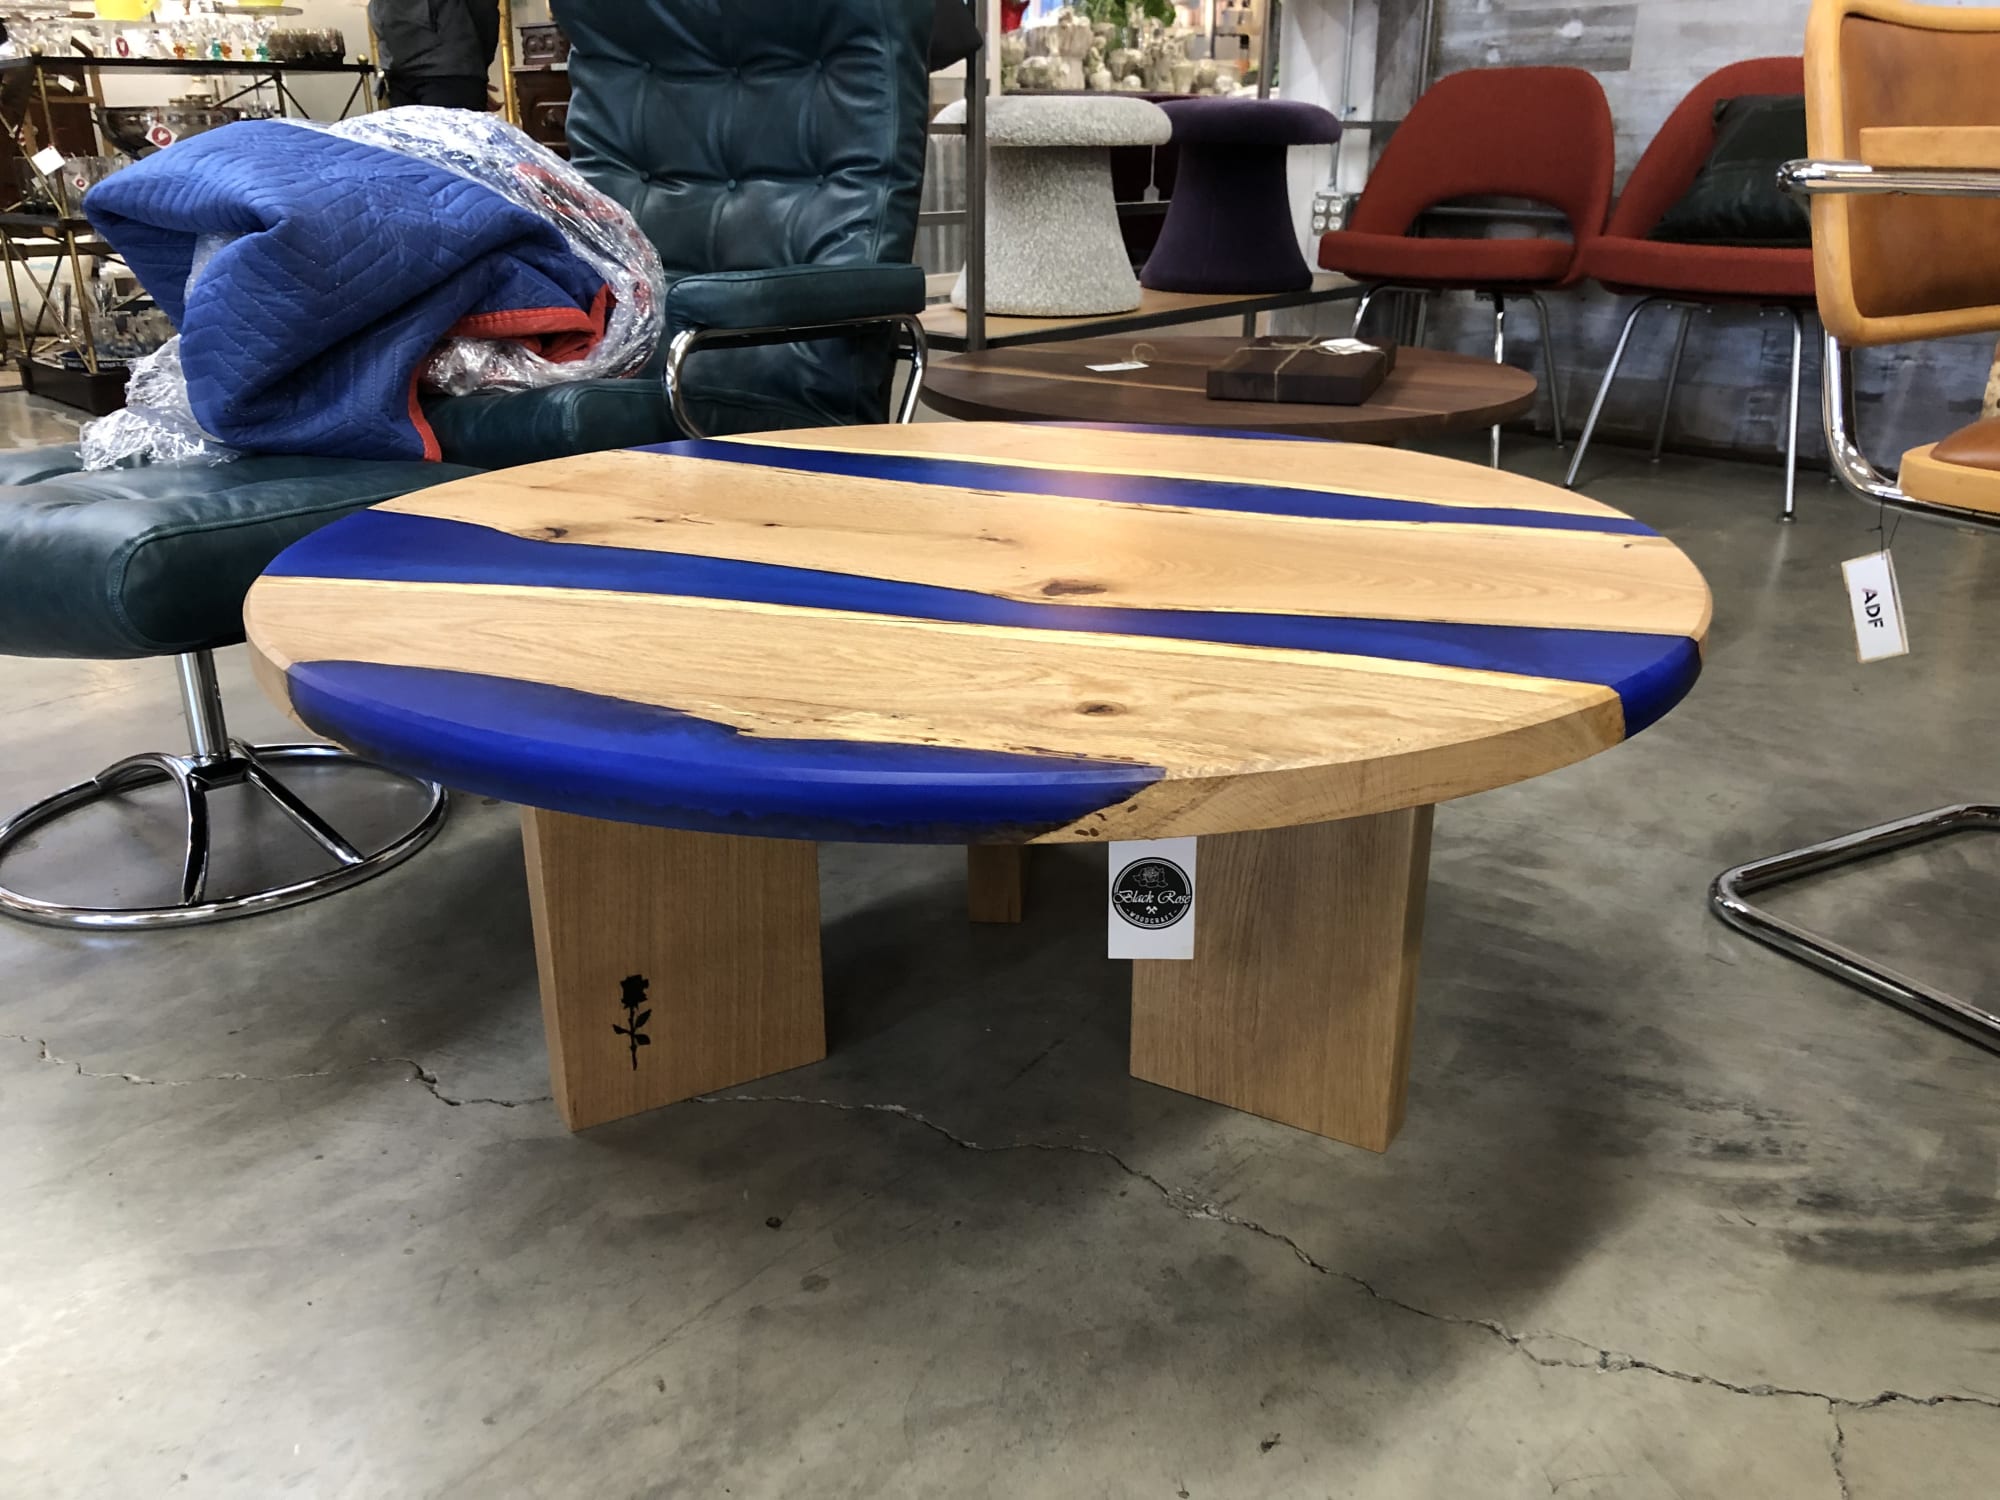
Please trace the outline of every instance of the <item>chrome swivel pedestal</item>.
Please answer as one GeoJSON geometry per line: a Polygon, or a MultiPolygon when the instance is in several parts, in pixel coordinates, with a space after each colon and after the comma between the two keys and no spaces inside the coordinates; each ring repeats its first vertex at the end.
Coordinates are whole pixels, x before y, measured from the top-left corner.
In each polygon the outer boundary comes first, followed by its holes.
{"type": "Polygon", "coordinates": [[[321,744],[251,746],[228,737],[211,653],[202,651],[175,658],[191,745],[186,754],[148,753],[125,758],[85,781],[32,805],[0,825],[0,862],[33,835],[80,808],[137,788],[171,782],[178,788],[185,821],[185,847],[177,903],[144,908],[109,908],[72,905],[30,896],[0,883],[0,911],[48,925],[104,930],[148,928],[209,922],[292,906],[356,885],[398,864],[428,843],[441,827],[447,808],[446,790],[321,744]],[[210,861],[208,793],[240,784],[260,793],[323,851],[331,867],[318,874],[280,886],[211,898],[208,888],[210,861]],[[422,788],[429,802],[417,822],[380,847],[364,853],[280,780],[275,767],[299,762],[337,765],[422,788]]]}

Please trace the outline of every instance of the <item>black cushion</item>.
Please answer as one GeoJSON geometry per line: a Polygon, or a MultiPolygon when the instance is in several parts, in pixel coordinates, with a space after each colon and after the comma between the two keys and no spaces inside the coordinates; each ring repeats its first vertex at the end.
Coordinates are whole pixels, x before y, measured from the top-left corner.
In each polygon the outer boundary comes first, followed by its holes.
{"type": "Polygon", "coordinates": [[[934,73],[968,59],[978,51],[981,45],[981,37],[968,0],[935,0],[935,16],[927,57],[927,69],[934,73]]]}
{"type": "Polygon", "coordinates": [[[1711,153],[1688,191],[1651,232],[1649,239],[1678,243],[1792,248],[1810,246],[1810,218],[1805,207],[1778,188],[1778,168],[1807,154],[1804,95],[1746,95],[1717,102],[1716,137],[1711,153]]]}
{"type": "Polygon", "coordinates": [[[0,453],[0,654],[96,658],[166,655],[233,644],[243,639],[242,605],[250,584],[279,551],[323,524],[366,506],[476,471],[447,464],[255,456],[218,466],[151,466],[83,472],[74,447],[0,453]]]}

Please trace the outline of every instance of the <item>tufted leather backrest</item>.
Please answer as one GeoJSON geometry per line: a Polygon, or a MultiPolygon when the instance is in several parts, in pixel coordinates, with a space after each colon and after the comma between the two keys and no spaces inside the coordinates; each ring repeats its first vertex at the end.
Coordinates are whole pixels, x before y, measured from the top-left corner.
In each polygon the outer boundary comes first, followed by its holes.
{"type": "MultiPolygon", "coordinates": [[[[552,13],[571,41],[568,131],[574,165],[599,188],[627,205],[658,248],[670,279],[705,272],[910,260],[923,174],[928,93],[924,59],[933,21],[934,0],[552,0],[552,13]]],[[[689,386],[715,400],[776,380],[783,396],[830,420],[882,420],[889,370],[885,339],[698,355],[689,386]],[[851,392],[858,381],[866,398],[856,408],[851,392]]]]}

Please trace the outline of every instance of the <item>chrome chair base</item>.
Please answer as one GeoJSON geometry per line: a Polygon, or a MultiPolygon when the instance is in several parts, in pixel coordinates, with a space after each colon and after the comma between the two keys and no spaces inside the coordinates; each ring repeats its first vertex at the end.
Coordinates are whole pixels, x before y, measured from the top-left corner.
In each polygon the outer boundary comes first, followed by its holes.
{"type": "MultiPolygon", "coordinates": [[[[1629,312],[1587,418],[1563,484],[1573,490],[1639,318],[1656,306],[1678,309],[1679,321],[1650,455],[1653,464],[1660,461],[1674,395],[1682,365],[1692,317],[1696,311],[1708,312],[1717,304],[1686,300],[1666,295],[1643,296],[1629,312]]],[[[1784,501],[1780,521],[1795,520],[1798,458],[1798,434],[1805,335],[1804,312],[1793,304],[1775,304],[1760,310],[1784,312],[1792,320],[1792,352],[1786,424],[1784,501]]]]}
{"type": "Polygon", "coordinates": [[[322,744],[290,744],[254,747],[229,739],[221,752],[202,755],[140,754],[118,762],[92,778],[48,797],[0,824],[0,861],[30,837],[79,809],[141,787],[171,782],[179,789],[185,825],[185,846],[177,903],[140,909],[79,906],[35,897],[0,884],[0,910],[45,925],[101,930],[124,930],[200,924],[289,907],[343,890],[382,873],[419,851],[441,828],[449,804],[446,790],[322,744]],[[210,858],[208,792],[245,784],[270,801],[328,856],[332,868],[290,884],[211,899],[208,890],[210,858]],[[374,851],[359,850],[277,777],[274,762],[337,763],[409,783],[427,790],[429,803],[417,822],[374,851]]]}
{"type": "MultiPolygon", "coordinates": [[[[1552,344],[1550,315],[1546,301],[1539,292],[1526,293],[1536,308],[1540,325],[1542,358],[1547,372],[1554,440],[1558,450],[1566,447],[1564,394],[1552,344]]],[[[1436,289],[1392,283],[1368,284],[1357,304],[1351,327],[1352,336],[1359,337],[1362,324],[1377,297],[1386,294],[1411,295],[1417,298],[1417,322],[1414,343],[1423,346],[1430,300],[1436,289]]],[[[1505,363],[1506,295],[1497,291],[1476,293],[1492,302],[1494,310],[1493,362],[1505,363]]],[[[1489,433],[1490,467],[1500,469],[1502,428],[1495,424],[1489,433]]]]}
{"type": "Polygon", "coordinates": [[[2000,804],[1960,804],[1936,809],[1725,870],[1710,888],[1710,908],[1726,923],[1759,942],[1988,1049],[2000,1052],[2000,1014],[1977,1002],[1957,997],[1896,971],[1749,901],[1750,894],[1898,850],[1964,832],[2000,830],[2000,804]]]}

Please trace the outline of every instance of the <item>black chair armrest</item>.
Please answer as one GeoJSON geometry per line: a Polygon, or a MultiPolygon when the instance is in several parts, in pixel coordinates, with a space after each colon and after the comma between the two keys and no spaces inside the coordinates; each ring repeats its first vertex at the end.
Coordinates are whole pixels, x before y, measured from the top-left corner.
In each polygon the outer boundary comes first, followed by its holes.
{"type": "Polygon", "coordinates": [[[910,264],[861,264],[833,266],[801,266],[752,271],[709,273],[683,277],[669,288],[664,302],[669,336],[688,329],[745,330],[811,326],[915,315],[923,311],[926,281],[921,267],[910,264]]]}

